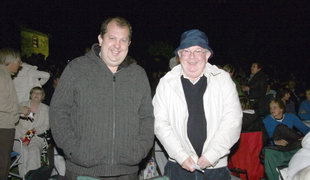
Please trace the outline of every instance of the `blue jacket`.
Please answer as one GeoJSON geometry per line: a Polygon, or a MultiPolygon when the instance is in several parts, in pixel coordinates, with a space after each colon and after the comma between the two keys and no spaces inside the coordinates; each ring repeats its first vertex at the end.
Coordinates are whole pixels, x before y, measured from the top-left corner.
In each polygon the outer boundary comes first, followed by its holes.
{"type": "Polygon", "coordinates": [[[308,100],[304,100],[300,105],[299,112],[298,111],[298,116],[303,120],[310,120],[310,102],[308,100]]]}
{"type": "Polygon", "coordinates": [[[293,114],[286,113],[282,116],[284,116],[284,118],[282,122],[279,122],[272,117],[272,115],[268,115],[263,121],[265,127],[269,137],[272,138],[274,133],[275,128],[281,123],[285,124],[286,125],[290,128],[296,127],[294,128],[296,128],[304,134],[307,134],[310,130],[310,128],[305,125],[297,116],[293,114]]]}

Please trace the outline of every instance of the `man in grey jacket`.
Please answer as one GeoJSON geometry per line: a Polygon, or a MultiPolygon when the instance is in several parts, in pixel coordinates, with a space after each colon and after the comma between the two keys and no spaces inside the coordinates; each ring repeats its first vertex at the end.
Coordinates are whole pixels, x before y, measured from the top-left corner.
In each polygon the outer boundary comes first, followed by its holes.
{"type": "Polygon", "coordinates": [[[15,123],[17,123],[19,119],[19,114],[21,113],[27,116],[30,110],[28,107],[18,105],[17,96],[16,92],[11,76],[16,74],[20,68],[22,62],[20,58],[20,53],[12,49],[6,48],[2,48],[4,49],[0,49],[0,180],[6,180],[8,177],[9,168],[10,160],[10,153],[11,153],[14,141],[15,129],[15,123]]]}
{"type": "Polygon", "coordinates": [[[50,108],[50,124],[55,141],[58,146],[63,149],[67,159],[66,166],[66,178],[71,180],[75,179],[79,176],[88,176],[100,179],[137,180],[138,165],[142,159],[146,156],[153,144],[153,126],[154,120],[149,83],[145,72],[141,67],[131,61],[127,56],[128,50],[131,40],[132,28],[128,21],[119,17],[107,19],[101,26],[101,32],[98,38],[100,44],[94,44],[89,52],[82,56],[75,59],[68,64],[61,77],[58,85],[53,96],[50,108]]]}

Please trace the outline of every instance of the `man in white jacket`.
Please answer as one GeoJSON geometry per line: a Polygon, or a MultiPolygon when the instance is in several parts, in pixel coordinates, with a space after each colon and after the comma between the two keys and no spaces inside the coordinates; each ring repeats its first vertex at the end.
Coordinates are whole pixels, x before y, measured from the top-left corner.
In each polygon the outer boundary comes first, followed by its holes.
{"type": "Polygon", "coordinates": [[[239,101],[235,85],[230,77],[228,73],[208,63],[208,59],[212,56],[213,52],[209,46],[207,36],[201,30],[193,29],[183,33],[179,47],[175,50],[175,54],[180,58],[180,65],[176,66],[161,79],[157,87],[153,101],[155,120],[155,133],[169,155],[169,160],[165,168],[165,173],[171,180],[212,179],[220,180],[223,179],[230,179],[230,175],[227,167],[227,156],[230,152],[230,148],[236,143],[239,137],[241,129],[242,112],[239,101]]]}
{"type": "Polygon", "coordinates": [[[289,163],[289,165],[287,171],[288,177],[287,175],[287,180],[303,180],[310,179],[310,132],[303,138],[302,143],[302,147],[292,158],[289,163]]]}

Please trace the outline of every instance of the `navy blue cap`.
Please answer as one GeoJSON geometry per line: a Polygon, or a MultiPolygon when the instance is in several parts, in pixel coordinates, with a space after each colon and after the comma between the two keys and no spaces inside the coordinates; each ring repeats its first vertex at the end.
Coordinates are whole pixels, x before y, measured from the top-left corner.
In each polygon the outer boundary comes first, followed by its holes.
{"type": "Polygon", "coordinates": [[[211,56],[213,55],[213,51],[212,50],[209,46],[209,43],[208,38],[205,33],[197,29],[194,29],[186,31],[182,34],[179,47],[175,50],[175,54],[178,55],[177,52],[181,49],[190,48],[188,47],[195,46],[199,46],[203,48],[207,49],[211,52],[211,56]]]}

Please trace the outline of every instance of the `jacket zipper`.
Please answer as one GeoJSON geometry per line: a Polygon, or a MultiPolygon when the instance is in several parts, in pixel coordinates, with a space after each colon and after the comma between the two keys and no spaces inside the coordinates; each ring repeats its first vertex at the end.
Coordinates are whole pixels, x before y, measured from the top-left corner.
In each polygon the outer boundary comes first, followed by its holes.
{"type": "Polygon", "coordinates": [[[114,73],[113,78],[113,101],[112,99],[113,107],[112,105],[113,109],[112,111],[113,113],[113,120],[112,135],[112,161],[111,163],[113,166],[114,162],[114,157],[115,141],[115,80],[116,78],[114,73]]]}

